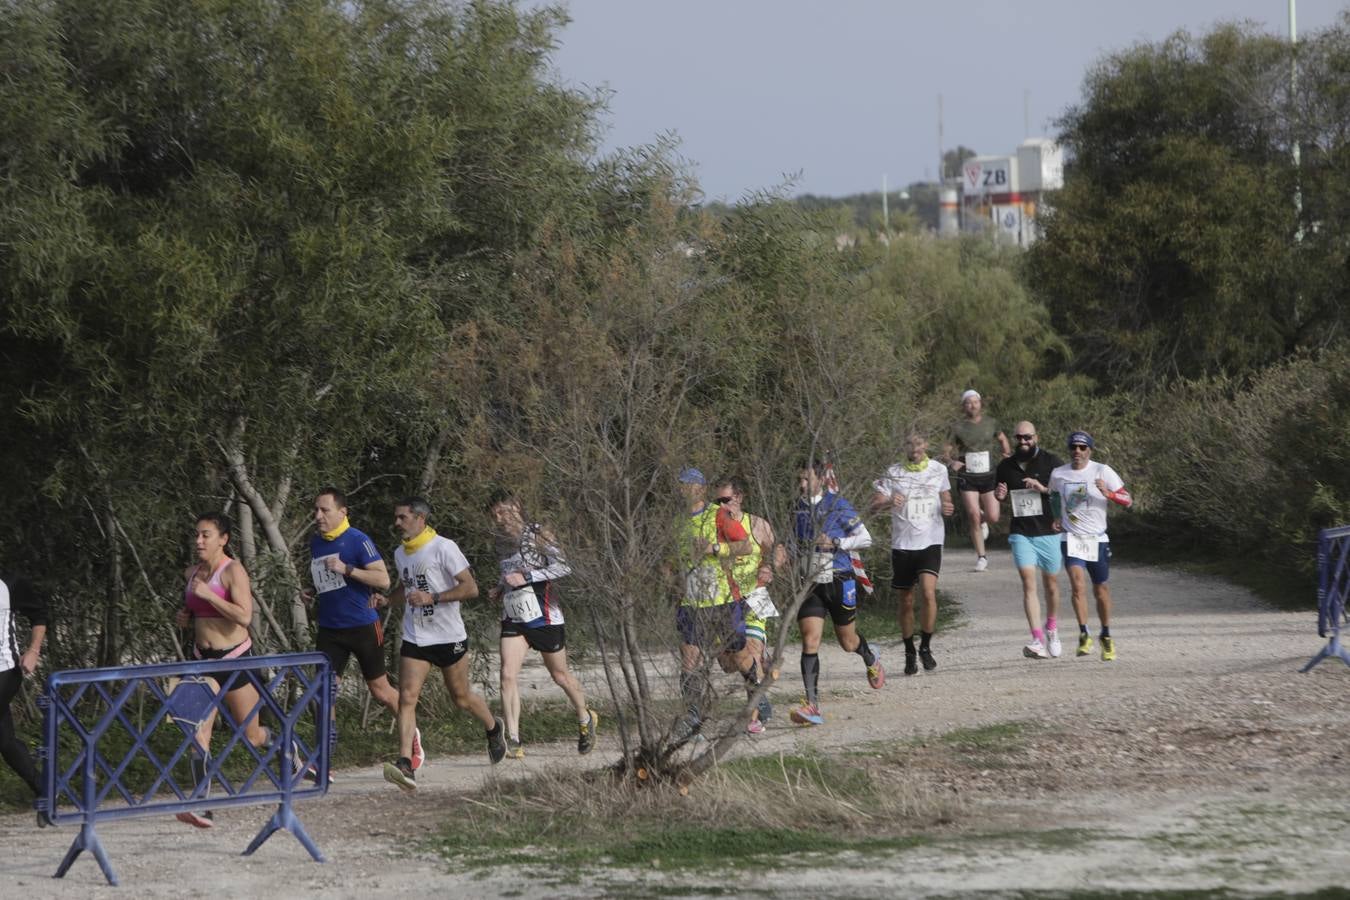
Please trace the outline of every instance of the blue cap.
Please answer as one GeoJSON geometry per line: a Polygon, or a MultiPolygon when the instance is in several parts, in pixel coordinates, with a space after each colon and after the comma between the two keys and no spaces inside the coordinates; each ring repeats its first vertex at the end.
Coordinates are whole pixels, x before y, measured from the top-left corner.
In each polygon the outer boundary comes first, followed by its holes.
{"type": "Polygon", "coordinates": [[[707,482],[700,470],[694,467],[687,467],[678,474],[678,482],[685,484],[697,484],[706,486],[707,482]]]}
{"type": "Polygon", "coordinates": [[[1095,445],[1091,435],[1084,431],[1075,431],[1068,436],[1067,445],[1071,447],[1077,443],[1094,449],[1095,445]]]}

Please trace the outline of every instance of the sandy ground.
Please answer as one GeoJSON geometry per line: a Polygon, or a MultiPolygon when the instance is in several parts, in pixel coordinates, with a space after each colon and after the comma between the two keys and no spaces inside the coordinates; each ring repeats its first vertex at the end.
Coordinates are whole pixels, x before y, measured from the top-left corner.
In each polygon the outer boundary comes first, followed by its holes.
{"type": "MultiPolygon", "coordinates": [[[[868,689],[859,659],[831,647],[821,653],[825,728],[794,729],[783,714],[800,693],[792,652],[775,695],[780,714],[744,752],[793,753],[810,747],[891,750],[925,789],[951,791],[961,812],[917,847],[891,853],[810,858],[726,883],[712,875],[613,870],[564,881],[516,869],[468,872],[411,848],[439,823],[453,819],[456,795],[491,776],[483,755],[430,759],[412,799],[385,784],[377,767],[343,771],[326,797],[297,805],[297,812],[329,861],[315,864],[291,836],[279,832],[250,859],[239,855],[270,812],[260,807],[220,811],[216,829],[201,833],[165,817],[110,823],[98,829],[123,886],[111,889],[87,853],[61,881],[51,876],[77,831],[71,827],[35,831],[31,816],[0,816],[0,882],[5,897],[86,897],[130,893],[146,897],[221,896],[528,896],[742,895],[791,896],[961,895],[971,893],[1218,890],[1237,894],[1297,892],[1350,887],[1350,669],[1332,660],[1304,676],[1297,671],[1320,646],[1313,613],[1281,613],[1225,583],[1122,562],[1113,567],[1118,661],[1073,657],[1074,621],[1066,599],[1060,611],[1066,656],[1037,662],[1020,655],[1027,636],[1016,576],[1007,553],[993,552],[988,573],[970,573],[970,551],[950,550],[941,584],[965,607],[965,625],[935,639],[938,671],[906,678],[898,646],[881,643],[891,676],[883,691],[868,689]],[[1021,743],[980,769],[954,757],[949,743],[925,737],[1006,722],[1025,723],[1021,743]]],[[[532,746],[527,761],[508,761],[494,771],[504,778],[580,763],[571,746],[532,746]]],[[[613,760],[616,745],[603,738],[590,766],[613,760]]]]}

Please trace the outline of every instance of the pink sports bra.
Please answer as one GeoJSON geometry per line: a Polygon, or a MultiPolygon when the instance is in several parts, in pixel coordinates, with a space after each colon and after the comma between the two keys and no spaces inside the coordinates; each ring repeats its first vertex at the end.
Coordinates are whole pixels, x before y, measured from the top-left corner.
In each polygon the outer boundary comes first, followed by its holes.
{"type": "MultiPolygon", "coordinates": [[[[193,582],[191,578],[185,590],[185,605],[189,612],[198,617],[207,618],[225,618],[222,614],[208,602],[195,594],[192,589],[193,582]]],[[[229,590],[221,583],[221,576],[223,572],[234,560],[227,556],[214,571],[207,583],[209,589],[223,600],[233,602],[229,590]]]]}

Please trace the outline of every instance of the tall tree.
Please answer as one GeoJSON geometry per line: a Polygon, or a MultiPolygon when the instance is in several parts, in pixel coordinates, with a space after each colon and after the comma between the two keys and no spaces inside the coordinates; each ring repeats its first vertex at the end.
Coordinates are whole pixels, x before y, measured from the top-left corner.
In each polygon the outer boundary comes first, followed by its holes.
{"type": "Polygon", "coordinates": [[[1290,95],[1291,49],[1285,41],[1238,26],[1223,26],[1198,39],[1181,32],[1158,44],[1143,44],[1105,58],[1086,78],[1083,101],[1061,118],[1061,139],[1072,157],[1065,185],[1042,218],[1046,236],[1028,254],[1029,284],[1049,303],[1055,325],[1071,341],[1074,368],[1115,384],[1138,385],[1156,378],[1248,371],[1300,348],[1324,344],[1344,334],[1347,282],[1345,245],[1315,223],[1322,210],[1338,209],[1350,187],[1341,159],[1343,126],[1317,97],[1345,91],[1344,67],[1338,65],[1350,46],[1343,26],[1310,36],[1299,57],[1306,74],[1290,95]],[[1320,136],[1319,150],[1296,172],[1292,159],[1293,142],[1314,132],[1320,136]],[[1307,200],[1300,220],[1294,198],[1301,180],[1307,200]]]}

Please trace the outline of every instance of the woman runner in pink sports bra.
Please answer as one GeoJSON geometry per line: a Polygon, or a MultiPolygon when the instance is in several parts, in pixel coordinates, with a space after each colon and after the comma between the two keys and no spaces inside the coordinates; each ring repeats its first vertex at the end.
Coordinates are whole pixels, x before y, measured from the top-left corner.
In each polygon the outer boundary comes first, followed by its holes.
{"type": "MultiPolygon", "coordinates": [[[[225,553],[233,525],[224,514],[207,513],[196,521],[195,544],[198,561],[185,570],[184,606],[176,614],[175,621],[179,628],[193,627],[194,636],[193,659],[232,659],[250,655],[251,641],[248,628],[252,617],[252,596],[249,576],[242,565],[225,553]]],[[[270,731],[260,725],[256,713],[250,714],[258,702],[259,696],[254,683],[245,672],[237,672],[227,691],[224,703],[235,722],[247,719],[244,736],[254,747],[261,747],[270,742],[270,731]]],[[[194,757],[194,778],[202,778],[201,761],[208,757],[216,711],[212,711],[197,731],[196,741],[201,757],[194,757]]],[[[210,813],[183,812],[176,815],[181,821],[203,828],[213,825],[210,813]]],[[[229,680],[232,673],[213,674],[218,690],[229,680]]]]}

